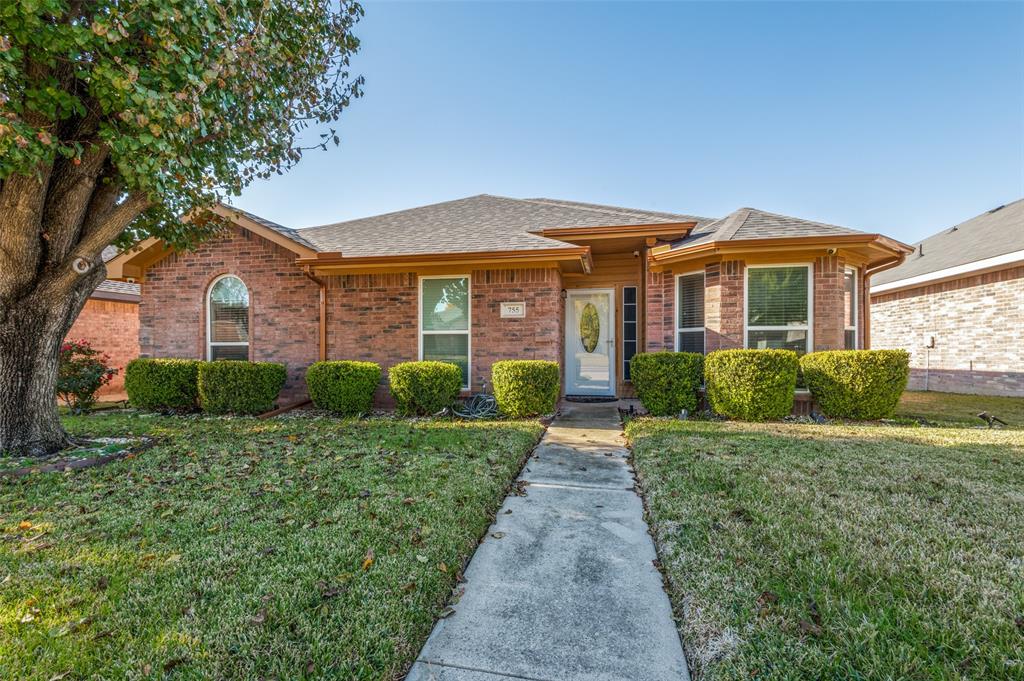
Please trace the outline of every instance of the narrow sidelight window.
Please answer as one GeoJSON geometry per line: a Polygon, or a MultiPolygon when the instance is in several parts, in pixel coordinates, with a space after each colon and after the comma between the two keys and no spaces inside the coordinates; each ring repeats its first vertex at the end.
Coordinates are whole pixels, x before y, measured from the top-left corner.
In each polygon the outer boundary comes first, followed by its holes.
{"type": "Polygon", "coordinates": [[[232,275],[223,275],[215,280],[209,290],[207,304],[207,358],[211,360],[226,359],[249,360],[249,292],[241,279],[232,275]]]}
{"type": "Polygon", "coordinates": [[[458,365],[462,373],[463,388],[468,389],[470,385],[470,331],[471,327],[470,300],[470,278],[466,276],[452,277],[420,277],[420,359],[449,362],[458,365]]]}
{"type": "Polygon", "coordinates": [[[624,286],[622,292],[623,297],[622,301],[623,337],[623,374],[624,380],[629,381],[631,377],[630,368],[630,361],[637,351],[638,343],[638,301],[637,294],[638,290],[636,286],[624,286]]]}
{"type": "Polygon", "coordinates": [[[810,351],[811,333],[811,265],[802,265],[780,266],[747,266],[746,315],[746,347],[756,349],[776,348],[795,350],[799,355],[810,351]]]}
{"type": "Polygon", "coordinates": [[[857,270],[852,268],[846,268],[844,278],[844,323],[845,349],[852,350],[857,348],[858,325],[857,310],[857,270]]]}
{"type": "Polygon", "coordinates": [[[676,351],[705,353],[705,345],[704,286],[705,288],[704,272],[685,274],[676,276],[676,351]]]}

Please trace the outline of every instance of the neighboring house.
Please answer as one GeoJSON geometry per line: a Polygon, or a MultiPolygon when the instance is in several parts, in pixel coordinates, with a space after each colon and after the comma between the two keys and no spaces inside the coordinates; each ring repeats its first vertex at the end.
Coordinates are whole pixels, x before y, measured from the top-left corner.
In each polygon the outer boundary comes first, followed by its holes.
{"type": "Polygon", "coordinates": [[[915,389],[1024,397],[1024,353],[1020,336],[1024,325],[1024,198],[997,208],[922,240],[903,264],[872,279],[871,296],[874,346],[907,349],[912,355],[911,387],[915,389]]]}
{"type": "Polygon", "coordinates": [[[563,366],[563,394],[619,397],[631,394],[628,360],[639,350],[680,350],[707,352],[721,348],[786,347],[800,352],[868,346],[866,280],[873,271],[898,263],[911,248],[884,236],[742,208],[721,220],[548,199],[516,199],[484,195],[297,231],[226,206],[216,210],[234,223],[227,235],[188,252],[174,252],[153,238],[110,261],[110,276],[141,281],[140,352],[149,357],[243,358],[284,362],[289,370],[283,401],[304,397],[303,370],[317,358],[373,360],[385,367],[407,360],[438,358],[461,366],[466,388],[478,389],[495,361],[510,358],[554,360],[563,366]]]}
{"type": "MultiPolygon", "coordinates": [[[[100,284],[87,301],[67,335],[68,340],[88,340],[92,346],[108,355],[112,366],[118,370],[112,381],[98,392],[101,398],[112,399],[124,397],[124,370],[128,362],[139,356],[139,309],[140,293],[138,284],[108,279],[100,284]]],[[[102,255],[107,262],[117,254],[118,250],[109,246],[102,255]]]]}

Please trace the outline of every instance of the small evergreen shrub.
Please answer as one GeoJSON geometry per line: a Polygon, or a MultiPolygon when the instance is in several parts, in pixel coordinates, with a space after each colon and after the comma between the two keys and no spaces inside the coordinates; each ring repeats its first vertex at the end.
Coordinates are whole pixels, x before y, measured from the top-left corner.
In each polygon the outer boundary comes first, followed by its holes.
{"type": "Polygon", "coordinates": [[[73,413],[81,413],[86,411],[96,402],[96,393],[104,386],[110,383],[117,370],[109,366],[109,356],[92,347],[88,341],[84,340],[64,341],[59,352],[59,362],[56,389],[57,396],[66,403],[73,413]]]}
{"type": "Polygon", "coordinates": [[[380,365],[372,362],[354,361],[325,361],[312,364],[308,369],[305,377],[310,397],[317,408],[330,410],[345,415],[358,415],[368,413],[372,408],[374,393],[381,380],[382,372],[380,365]]]}
{"type": "Polygon", "coordinates": [[[455,364],[436,361],[417,361],[397,364],[389,369],[389,386],[391,394],[396,401],[398,413],[405,415],[432,415],[453,404],[461,390],[462,380],[461,369],[455,364]]]}
{"type": "Polygon", "coordinates": [[[196,409],[198,393],[198,371],[202,361],[186,359],[160,359],[140,358],[128,362],[125,373],[125,387],[131,406],[145,410],[172,411],[190,411],[196,409]]]}
{"type": "Polygon", "coordinates": [[[782,418],[792,412],[799,363],[796,353],[790,350],[772,349],[738,349],[710,352],[705,361],[705,382],[709,406],[714,412],[732,418],[750,421],[762,421],[782,418]]]}
{"type": "Polygon", "coordinates": [[[799,361],[807,386],[824,413],[831,417],[854,419],[875,419],[891,417],[906,386],[909,375],[909,354],[903,350],[836,350],[811,353],[803,356],[799,361]]]}
{"type": "Polygon", "coordinates": [[[704,356],[698,353],[662,351],[658,352],[637,354],[630,360],[630,376],[638,397],[646,410],[653,416],[677,415],[684,409],[692,412],[697,409],[699,402],[698,392],[703,379],[704,356]]]}
{"type": "Polygon", "coordinates": [[[554,412],[560,392],[560,370],[557,362],[541,360],[504,360],[493,363],[491,370],[491,379],[495,397],[501,412],[509,417],[517,418],[547,414],[554,412]]]}
{"type": "Polygon", "coordinates": [[[204,412],[214,414],[256,415],[273,409],[276,399],[286,380],[286,370],[284,364],[233,360],[218,360],[204,363],[199,367],[198,380],[199,404],[204,412]]]}

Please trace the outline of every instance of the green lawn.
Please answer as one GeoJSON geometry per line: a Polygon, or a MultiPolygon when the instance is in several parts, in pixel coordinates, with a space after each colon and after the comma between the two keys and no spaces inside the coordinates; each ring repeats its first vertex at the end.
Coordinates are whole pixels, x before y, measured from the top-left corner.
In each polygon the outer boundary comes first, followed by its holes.
{"type": "Polygon", "coordinates": [[[1024,679],[1024,431],[849,425],[748,424],[640,419],[629,424],[627,431],[688,658],[699,679],[1024,679]]]}
{"type": "Polygon", "coordinates": [[[983,421],[977,417],[978,413],[986,411],[1002,419],[1012,427],[1024,428],[1024,398],[987,396],[934,392],[908,391],[903,394],[896,416],[921,419],[931,422],[968,423],[975,425],[984,425],[983,421]]]}
{"type": "Polygon", "coordinates": [[[217,679],[298,678],[399,679],[418,652],[446,602],[463,560],[470,556],[542,428],[534,422],[466,423],[423,421],[286,418],[269,420],[154,417],[111,414],[65,419],[70,431],[80,435],[150,434],[159,442],[134,458],[74,473],[37,475],[0,484],[0,679],[145,678],[217,679]]]}

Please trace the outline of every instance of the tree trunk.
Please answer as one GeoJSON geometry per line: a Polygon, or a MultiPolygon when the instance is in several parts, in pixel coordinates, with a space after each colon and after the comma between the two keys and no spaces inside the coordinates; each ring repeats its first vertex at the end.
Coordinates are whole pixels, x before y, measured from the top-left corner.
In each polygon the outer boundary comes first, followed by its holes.
{"type": "Polygon", "coordinates": [[[0,300],[0,384],[5,392],[0,397],[0,455],[42,456],[62,449],[72,442],[59,421],[55,391],[60,347],[88,297],[105,275],[105,268],[101,266],[76,280],[71,291],[61,291],[40,286],[23,298],[12,300],[0,300]]]}

